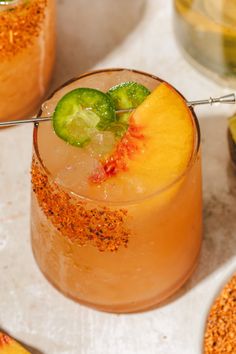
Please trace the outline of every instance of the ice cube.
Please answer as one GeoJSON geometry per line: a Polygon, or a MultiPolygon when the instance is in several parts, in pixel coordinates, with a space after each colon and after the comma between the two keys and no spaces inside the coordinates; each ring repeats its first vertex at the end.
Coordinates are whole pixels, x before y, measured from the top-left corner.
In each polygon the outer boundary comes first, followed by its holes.
{"type": "Polygon", "coordinates": [[[79,149],[77,153],[70,157],[70,159],[64,167],[58,171],[56,178],[56,182],[76,193],[85,195],[88,188],[89,178],[95,170],[102,166],[99,161],[88,153],[89,152],[83,149],[79,149]]]}
{"type": "Polygon", "coordinates": [[[108,131],[98,131],[93,134],[91,141],[87,147],[88,152],[89,150],[90,155],[97,158],[101,158],[108,154],[111,154],[116,142],[115,137],[113,133],[108,131]]]}
{"type": "Polygon", "coordinates": [[[50,100],[46,101],[41,105],[42,112],[43,110],[43,116],[49,117],[53,115],[55,108],[55,104],[52,100],[48,101],[50,100]]]}

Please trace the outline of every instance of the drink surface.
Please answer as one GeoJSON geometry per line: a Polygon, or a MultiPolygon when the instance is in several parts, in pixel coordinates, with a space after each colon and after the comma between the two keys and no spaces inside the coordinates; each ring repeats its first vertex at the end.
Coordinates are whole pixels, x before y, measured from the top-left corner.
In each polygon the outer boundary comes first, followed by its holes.
{"type": "Polygon", "coordinates": [[[231,77],[235,79],[236,75],[236,4],[234,0],[175,0],[175,32],[179,41],[188,54],[204,67],[224,77],[231,77]]]}
{"type": "MultiPolygon", "coordinates": [[[[147,196],[164,188],[173,182],[187,169],[194,151],[195,145],[194,121],[192,115],[183,99],[176,91],[166,84],[157,84],[151,88],[158,92],[155,98],[151,94],[135,112],[131,115],[136,127],[139,131],[140,138],[133,139],[132,143],[137,149],[130,158],[126,158],[126,169],[100,183],[92,183],[91,178],[101,167],[102,161],[114,155],[118,145],[122,145],[124,140],[129,143],[128,138],[117,142],[114,134],[110,131],[98,132],[93,136],[91,143],[82,148],[74,147],[66,143],[57,136],[53,130],[51,123],[41,124],[38,129],[38,144],[42,161],[56,182],[74,193],[93,199],[108,201],[133,201],[147,196]]],[[[108,72],[107,77],[102,84],[97,74],[97,80],[93,77],[92,86],[88,79],[78,80],[60,90],[48,101],[43,106],[42,116],[51,116],[60,97],[72,89],[85,85],[108,90],[114,83],[114,79],[110,81],[108,72]]],[[[133,74],[133,79],[137,79],[141,83],[140,75],[133,74]]],[[[118,76],[125,75],[125,71],[118,76]]],[[[116,153],[115,159],[119,159],[116,153]]]]}
{"type": "Polygon", "coordinates": [[[24,118],[35,113],[47,90],[51,76],[54,61],[55,23],[55,4],[54,0],[32,0],[28,1],[20,0],[12,5],[0,5],[0,95],[1,99],[0,114],[0,120],[6,120],[24,118]]]}
{"type": "Polygon", "coordinates": [[[103,132],[101,137],[82,148],[74,147],[66,143],[55,134],[50,123],[41,123],[34,131],[34,152],[32,168],[32,246],[35,257],[42,271],[52,284],[65,294],[78,301],[101,310],[116,312],[133,312],[152,307],[166,298],[184,283],[194,269],[200,251],[202,226],[201,165],[200,153],[198,149],[199,137],[193,116],[180,95],[167,84],[163,84],[156,78],[146,74],[125,70],[114,69],[85,75],[57,92],[43,107],[43,115],[52,113],[58,100],[67,92],[80,86],[96,88],[105,92],[113,86],[126,81],[136,81],[145,86],[152,92],[137,109],[132,117],[139,129],[138,149],[127,161],[127,170],[118,173],[97,184],[88,183],[89,177],[101,162],[100,153],[111,154],[115,149],[116,142],[111,134],[103,132]]]}

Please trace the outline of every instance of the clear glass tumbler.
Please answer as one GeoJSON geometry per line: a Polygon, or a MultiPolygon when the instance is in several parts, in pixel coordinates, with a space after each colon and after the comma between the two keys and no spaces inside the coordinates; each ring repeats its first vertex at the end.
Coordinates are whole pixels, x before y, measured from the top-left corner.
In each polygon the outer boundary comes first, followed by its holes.
{"type": "MultiPolygon", "coordinates": [[[[34,127],[34,148],[32,168],[32,212],[31,216],[33,253],[40,268],[48,280],[63,293],[79,302],[98,309],[111,312],[133,312],[153,307],[174,293],[188,278],[195,267],[199,255],[202,237],[202,205],[200,139],[197,119],[192,109],[188,108],[194,128],[193,151],[188,166],[175,180],[147,196],[139,196],[131,201],[126,192],[123,196],[123,200],[102,200],[93,195],[78,194],[71,186],[79,178],[77,173],[71,175],[70,184],[62,185],[58,179],[57,171],[57,163],[68,165],[68,159],[72,158],[76,147],[69,146],[55,135],[50,122],[42,123],[34,127]],[[68,155],[64,155],[65,145],[68,149],[68,155]]],[[[146,73],[124,69],[110,69],[86,74],[62,87],[44,104],[40,114],[44,115],[52,113],[59,98],[72,89],[79,87],[90,87],[105,91],[113,85],[127,81],[137,81],[152,90],[163,81],[146,73]]]]}

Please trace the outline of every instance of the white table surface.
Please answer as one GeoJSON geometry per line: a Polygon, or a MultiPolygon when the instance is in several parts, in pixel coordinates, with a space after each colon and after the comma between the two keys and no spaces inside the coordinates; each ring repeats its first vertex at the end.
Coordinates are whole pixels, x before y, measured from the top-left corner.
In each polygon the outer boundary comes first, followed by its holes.
{"type": "MultiPolygon", "coordinates": [[[[169,302],[155,310],[139,314],[129,315],[115,315],[103,313],[78,305],[57,292],[43,277],[36,265],[31,252],[29,223],[30,189],[30,168],[32,137],[32,126],[25,126],[0,131],[0,307],[0,327],[33,348],[30,352],[37,354],[201,354],[205,319],[211,303],[221,287],[236,269],[236,213],[235,209],[236,197],[236,177],[229,166],[229,160],[225,136],[226,124],[225,118],[233,112],[233,107],[219,106],[215,108],[204,107],[197,110],[202,126],[203,141],[204,213],[205,227],[203,247],[198,268],[188,282],[169,302]]],[[[174,40],[171,23],[171,1],[161,0],[72,0],[58,0],[58,56],[54,81],[54,87],[68,79],[92,68],[115,67],[129,67],[153,73],[172,83],[190,100],[228,93],[233,91],[212,82],[192,68],[183,58],[174,40]]]]}

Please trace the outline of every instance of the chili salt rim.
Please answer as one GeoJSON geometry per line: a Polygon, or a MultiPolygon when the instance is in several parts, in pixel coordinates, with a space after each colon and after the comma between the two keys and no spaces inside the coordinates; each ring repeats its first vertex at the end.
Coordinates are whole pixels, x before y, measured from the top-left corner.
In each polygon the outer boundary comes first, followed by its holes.
{"type": "MultiPolygon", "coordinates": [[[[200,146],[201,136],[199,123],[195,112],[192,107],[187,107],[191,114],[193,124],[195,133],[194,136],[194,146],[192,154],[188,164],[184,171],[177,177],[172,181],[163,187],[145,196],[141,196],[134,199],[122,202],[122,201],[109,201],[101,199],[93,198],[80,194],[74,192],[56,182],[50,172],[44,164],[41,158],[38,146],[38,127],[40,123],[35,123],[33,133],[33,141],[34,151],[41,166],[48,177],[54,183],[64,190],[85,201],[90,202],[96,202],[101,204],[105,204],[111,206],[118,206],[123,207],[127,205],[135,205],[138,203],[154,197],[160,194],[165,192],[181,180],[191,169],[196,161],[200,146]]],[[[167,82],[154,75],[141,71],[133,69],[123,68],[110,68],[108,69],[102,69],[90,71],[83,74],[78,77],[70,79],[56,89],[46,100],[50,100],[54,95],[58,91],[68,85],[76,81],[85,77],[90,76],[97,74],[109,72],[115,72],[124,71],[131,72],[149,77],[161,83],[167,82]]],[[[168,83],[168,85],[182,97],[185,102],[187,102],[186,98],[176,89],[172,85],[168,83]]],[[[42,113],[42,109],[40,109],[37,115],[39,119],[42,113]]]]}
{"type": "Polygon", "coordinates": [[[61,235],[65,237],[73,243],[75,242],[81,246],[89,244],[95,247],[102,252],[106,251],[115,252],[122,246],[127,248],[131,232],[126,223],[129,211],[124,208],[116,208],[113,210],[105,206],[92,206],[88,208],[86,202],[82,201],[73,202],[73,197],[69,195],[66,191],[61,189],[58,185],[53,182],[49,181],[48,177],[34,154],[32,161],[31,179],[32,183],[32,189],[37,199],[38,204],[47,218],[61,235]]]}
{"type": "Polygon", "coordinates": [[[33,0],[29,1],[19,0],[6,3],[7,4],[0,4],[0,30],[1,34],[0,39],[0,60],[9,60],[13,57],[27,48],[32,44],[33,39],[39,36],[45,17],[45,10],[48,4],[48,0],[33,0]]]}

